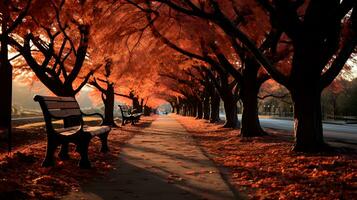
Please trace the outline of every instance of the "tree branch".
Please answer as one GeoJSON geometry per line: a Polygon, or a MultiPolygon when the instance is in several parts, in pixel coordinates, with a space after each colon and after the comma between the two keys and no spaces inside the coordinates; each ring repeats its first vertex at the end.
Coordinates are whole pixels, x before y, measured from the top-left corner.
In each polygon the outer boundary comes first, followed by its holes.
{"type": "Polygon", "coordinates": [[[32,0],[28,0],[26,5],[24,9],[18,16],[15,20],[4,33],[1,34],[8,35],[20,25],[20,22],[21,24],[23,20],[26,16],[30,7],[32,0]]]}

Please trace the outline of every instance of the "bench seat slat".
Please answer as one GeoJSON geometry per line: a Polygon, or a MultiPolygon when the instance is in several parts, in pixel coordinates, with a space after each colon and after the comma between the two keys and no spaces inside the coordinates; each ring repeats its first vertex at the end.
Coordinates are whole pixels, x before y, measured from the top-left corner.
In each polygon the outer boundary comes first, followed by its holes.
{"type": "Polygon", "coordinates": [[[39,97],[45,101],[67,101],[76,102],[76,99],[73,97],[62,97],[46,96],[41,96],[42,97],[39,97]]]}
{"type": "Polygon", "coordinates": [[[61,110],[55,109],[57,110],[49,110],[49,112],[53,117],[60,118],[64,118],[72,116],[79,116],[81,115],[81,111],[78,109],[65,109],[61,110]]]}
{"type": "Polygon", "coordinates": [[[80,109],[78,103],[76,102],[66,102],[60,101],[62,102],[54,101],[47,101],[45,102],[46,104],[48,109],[71,109],[69,108],[74,109],[80,109]]]}
{"type": "MultiPolygon", "coordinates": [[[[101,135],[102,134],[110,131],[111,128],[108,126],[84,126],[83,129],[83,131],[89,133],[93,136],[101,135]]],[[[79,127],[72,127],[68,128],[57,129],[55,130],[61,134],[61,135],[65,136],[69,136],[74,134],[78,132],[79,131],[79,127]]]]}

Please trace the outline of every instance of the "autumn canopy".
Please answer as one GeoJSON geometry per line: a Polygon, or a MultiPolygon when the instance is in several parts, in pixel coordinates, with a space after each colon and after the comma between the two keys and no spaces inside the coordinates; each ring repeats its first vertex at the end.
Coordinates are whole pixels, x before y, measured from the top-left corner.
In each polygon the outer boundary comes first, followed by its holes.
{"type": "Polygon", "coordinates": [[[324,143],[322,125],[321,94],[339,75],[341,71],[349,70],[348,64],[355,56],[357,41],[357,1],[353,0],[272,0],[160,0],[150,1],[122,0],[118,1],[110,0],[2,0],[0,4],[1,27],[0,88],[2,98],[0,102],[0,126],[2,130],[11,130],[11,97],[12,79],[18,77],[26,77],[28,82],[39,81],[55,96],[75,96],[86,86],[93,88],[94,93],[93,97],[105,105],[105,124],[114,125],[113,111],[116,100],[127,103],[140,112],[148,112],[165,103],[170,103],[174,112],[216,122],[220,120],[220,105],[222,101],[226,121],[224,126],[228,128],[240,128],[242,137],[253,137],[267,134],[260,126],[258,115],[258,106],[261,90],[269,91],[263,84],[271,84],[270,89],[282,87],[292,105],[294,121],[295,144],[294,149],[298,151],[319,151],[328,148],[324,143]],[[238,103],[242,109],[242,120],[238,119],[238,103]]]}

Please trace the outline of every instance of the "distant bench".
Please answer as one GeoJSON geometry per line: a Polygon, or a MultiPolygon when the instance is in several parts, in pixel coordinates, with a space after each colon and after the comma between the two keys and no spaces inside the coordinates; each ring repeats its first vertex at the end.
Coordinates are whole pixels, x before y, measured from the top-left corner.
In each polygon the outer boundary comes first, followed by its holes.
{"type": "Polygon", "coordinates": [[[118,105],[120,109],[122,116],[122,126],[123,126],[128,122],[130,121],[132,125],[139,121],[142,114],[143,113],[131,113],[130,108],[128,106],[124,105],[118,105]]]}
{"type": "Polygon", "coordinates": [[[79,164],[80,168],[90,168],[91,166],[88,156],[88,148],[90,140],[95,136],[99,137],[101,141],[101,152],[105,152],[109,151],[107,142],[107,138],[111,128],[108,126],[85,126],[83,120],[83,116],[89,116],[98,115],[103,119],[102,115],[98,113],[89,114],[85,114],[81,112],[78,102],[72,97],[53,97],[36,95],[34,98],[35,101],[40,103],[46,125],[47,139],[47,146],[46,155],[44,160],[42,166],[46,167],[55,165],[54,156],[55,151],[60,144],[62,147],[59,156],[62,160],[68,159],[68,143],[73,143],[77,145],[77,152],[79,152],[81,157],[79,164]],[[52,122],[52,120],[57,120],[60,119],[70,121],[79,122],[79,125],[75,125],[68,127],[58,129],[54,129],[52,122]]]}

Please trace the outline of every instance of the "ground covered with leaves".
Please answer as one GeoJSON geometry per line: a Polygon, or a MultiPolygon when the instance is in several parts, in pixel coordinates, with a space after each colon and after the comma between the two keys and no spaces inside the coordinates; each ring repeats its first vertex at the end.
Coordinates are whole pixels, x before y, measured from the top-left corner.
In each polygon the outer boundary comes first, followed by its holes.
{"type": "Polygon", "coordinates": [[[268,130],[269,136],[246,139],[239,138],[239,130],[221,128],[223,125],[211,124],[203,120],[197,120],[193,118],[173,115],[193,136],[201,148],[218,166],[222,168],[227,179],[241,195],[245,196],[249,199],[357,199],[357,154],[353,151],[338,151],[331,153],[308,154],[291,152],[293,142],[291,137],[288,137],[280,132],[275,130],[268,130]]]}
{"type": "MultiPolygon", "coordinates": [[[[15,124],[13,136],[13,150],[11,154],[7,153],[6,148],[0,148],[0,199],[56,199],[69,192],[78,190],[81,183],[91,180],[96,177],[104,175],[115,167],[114,163],[118,158],[122,145],[143,128],[149,126],[155,117],[143,117],[141,121],[134,126],[129,125],[112,129],[109,135],[108,144],[111,152],[104,154],[99,152],[101,143],[99,139],[92,138],[89,149],[89,155],[92,165],[92,169],[86,170],[80,169],[77,165],[80,156],[75,151],[75,145],[70,146],[70,155],[71,159],[67,161],[61,161],[57,159],[55,167],[44,168],[40,166],[44,157],[46,148],[46,133],[43,126],[43,122],[21,122],[21,124],[15,124]]],[[[1,141],[1,146],[5,147],[5,142],[1,141]]]]}

